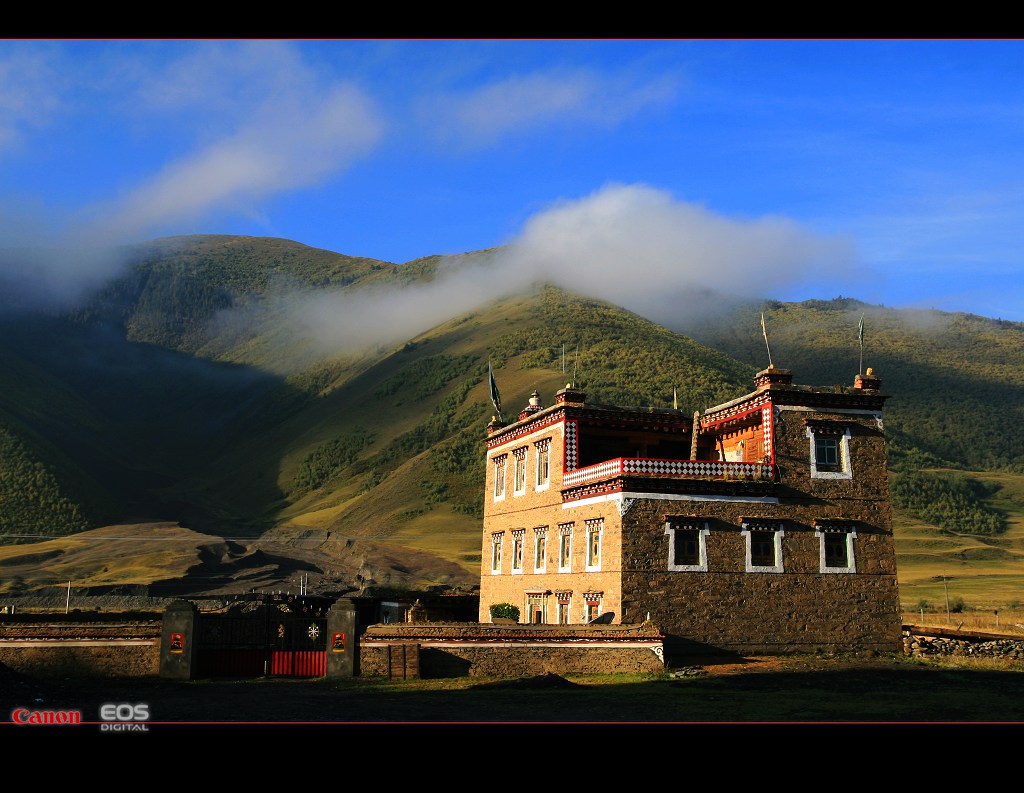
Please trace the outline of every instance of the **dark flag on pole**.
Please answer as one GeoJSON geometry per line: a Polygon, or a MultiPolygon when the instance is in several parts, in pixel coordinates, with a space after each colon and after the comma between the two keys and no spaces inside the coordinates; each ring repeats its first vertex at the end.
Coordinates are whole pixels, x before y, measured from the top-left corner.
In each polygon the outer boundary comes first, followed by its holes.
{"type": "Polygon", "coordinates": [[[497,413],[497,417],[500,421],[501,417],[501,409],[500,394],[495,380],[490,362],[488,364],[488,378],[490,399],[497,413]]]}

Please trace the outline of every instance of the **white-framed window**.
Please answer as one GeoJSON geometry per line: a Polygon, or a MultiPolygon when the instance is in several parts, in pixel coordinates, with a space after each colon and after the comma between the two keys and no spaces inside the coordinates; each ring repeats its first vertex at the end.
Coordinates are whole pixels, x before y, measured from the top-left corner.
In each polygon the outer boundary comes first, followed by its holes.
{"type": "Polygon", "coordinates": [[[547,547],[546,543],[547,527],[539,527],[534,529],[534,572],[539,573],[546,572],[547,547]]]}
{"type": "Polygon", "coordinates": [[[556,616],[557,624],[563,625],[571,623],[571,613],[572,591],[559,591],[554,593],[556,600],[556,616]]]}
{"type": "Polygon", "coordinates": [[[583,594],[584,608],[584,622],[588,623],[598,618],[601,614],[601,607],[603,596],[603,592],[587,592],[583,594]]]}
{"type": "Polygon", "coordinates": [[[850,428],[838,425],[810,424],[806,428],[809,441],[810,463],[810,478],[823,479],[852,479],[852,471],[850,449],[850,428]]]}
{"type": "Polygon", "coordinates": [[[856,528],[855,524],[843,521],[815,521],[815,536],[819,538],[820,562],[820,573],[856,573],[856,568],[854,549],[854,542],[856,538],[856,528]]]}
{"type": "Polygon", "coordinates": [[[491,570],[492,574],[497,574],[501,572],[502,564],[502,550],[503,546],[504,532],[496,532],[491,534],[491,542],[492,546],[491,555],[491,570]]]}
{"type": "Polygon", "coordinates": [[[550,439],[545,439],[535,443],[536,455],[536,476],[535,489],[538,491],[546,490],[550,484],[550,439]]]}
{"type": "Polygon", "coordinates": [[[586,571],[597,571],[601,569],[601,550],[603,530],[603,519],[590,519],[585,521],[587,546],[586,544],[586,571]]]}
{"type": "Polygon", "coordinates": [[[497,501],[504,499],[506,492],[506,473],[507,455],[503,454],[493,458],[494,472],[494,500],[497,501]]]}
{"type": "Polygon", "coordinates": [[[742,523],[742,534],[745,539],[745,568],[747,572],[780,573],[784,572],[782,552],[783,525],[780,521],[764,520],[747,520],[742,523]]]}
{"type": "Polygon", "coordinates": [[[526,613],[528,617],[528,623],[533,624],[547,624],[547,601],[548,593],[544,592],[528,592],[526,595],[526,613]]]}
{"type": "Polygon", "coordinates": [[[514,462],[514,487],[513,494],[518,496],[526,493],[526,481],[527,451],[526,446],[518,449],[513,450],[514,462]]]}
{"type": "Polygon", "coordinates": [[[571,572],[573,523],[567,523],[565,524],[559,524],[558,568],[559,572],[571,572]]]}
{"type": "Polygon", "coordinates": [[[525,529],[512,530],[512,555],[511,570],[513,574],[523,574],[523,563],[525,536],[525,529]]]}
{"type": "Polygon", "coordinates": [[[707,558],[706,539],[710,532],[706,521],[693,518],[669,518],[666,522],[665,533],[668,537],[668,570],[684,572],[708,572],[707,558]]]}

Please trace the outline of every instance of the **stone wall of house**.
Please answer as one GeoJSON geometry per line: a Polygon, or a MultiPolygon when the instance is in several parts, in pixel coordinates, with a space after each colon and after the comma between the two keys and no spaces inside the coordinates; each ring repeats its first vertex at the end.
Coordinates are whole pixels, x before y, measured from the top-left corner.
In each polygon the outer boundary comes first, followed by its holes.
{"type": "Polygon", "coordinates": [[[90,622],[60,621],[0,621],[0,663],[17,672],[44,677],[156,677],[159,672],[161,619],[140,621],[90,622]]]}
{"type": "Polygon", "coordinates": [[[409,623],[402,625],[378,625],[368,627],[360,639],[360,676],[421,677],[429,678],[462,676],[515,677],[549,674],[573,674],[656,673],[664,671],[661,633],[650,626],[576,626],[409,623]],[[400,657],[415,665],[416,674],[409,674],[409,665],[399,669],[395,661],[400,657]]]}
{"type": "Polygon", "coordinates": [[[899,651],[901,619],[891,535],[881,528],[859,523],[854,545],[855,573],[820,573],[820,543],[809,518],[793,520],[792,507],[766,504],[752,510],[751,505],[724,502],[695,505],[644,499],[634,502],[626,516],[623,586],[623,618],[629,621],[649,616],[666,635],[666,652],[701,653],[726,649],[740,652],[779,653],[835,649],[899,651]],[[707,572],[668,571],[669,542],[664,530],[666,510],[692,514],[696,505],[707,522],[707,572]],[[740,518],[754,513],[762,517],[786,517],[782,543],[783,573],[745,573],[745,540],[741,533],[740,518]]]}

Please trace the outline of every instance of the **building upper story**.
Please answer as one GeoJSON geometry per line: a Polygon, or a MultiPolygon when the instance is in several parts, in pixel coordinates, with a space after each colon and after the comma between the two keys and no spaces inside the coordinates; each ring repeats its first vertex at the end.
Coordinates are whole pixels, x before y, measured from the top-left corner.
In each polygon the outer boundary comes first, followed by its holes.
{"type": "Polygon", "coordinates": [[[888,396],[880,392],[881,380],[869,369],[850,386],[819,387],[794,384],[791,371],[770,367],[756,374],[752,392],[689,417],[674,409],[620,407],[588,403],[584,391],[569,385],[557,392],[553,405],[544,407],[536,391],[516,420],[505,425],[495,419],[488,425],[485,518],[536,507],[557,506],[618,491],[730,496],[770,496],[782,500],[887,499],[886,462],[883,432],[883,405],[888,396]]]}

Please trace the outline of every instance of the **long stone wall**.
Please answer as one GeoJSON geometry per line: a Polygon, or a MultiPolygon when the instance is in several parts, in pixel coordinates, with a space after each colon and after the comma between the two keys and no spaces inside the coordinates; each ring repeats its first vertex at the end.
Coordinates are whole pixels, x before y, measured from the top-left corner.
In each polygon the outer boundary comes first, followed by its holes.
{"type": "Polygon", "coordinates": [[[45,677],[142,677],[157,676],[159,668],[161,620],[107,622],[33,621],[0,622],[0,663],[17,672],[45,677]]]}
{"type": "Polygon", "coordinates": [[[658,673],[664,671],[663,637],[655,628],[641,625],[584,626],[409,623],[369,626],[360,639],[360,674],[364,676],[421,677],[428,678],[466,676],[515,677],[553,673],[568,674],[658,673]]]}

